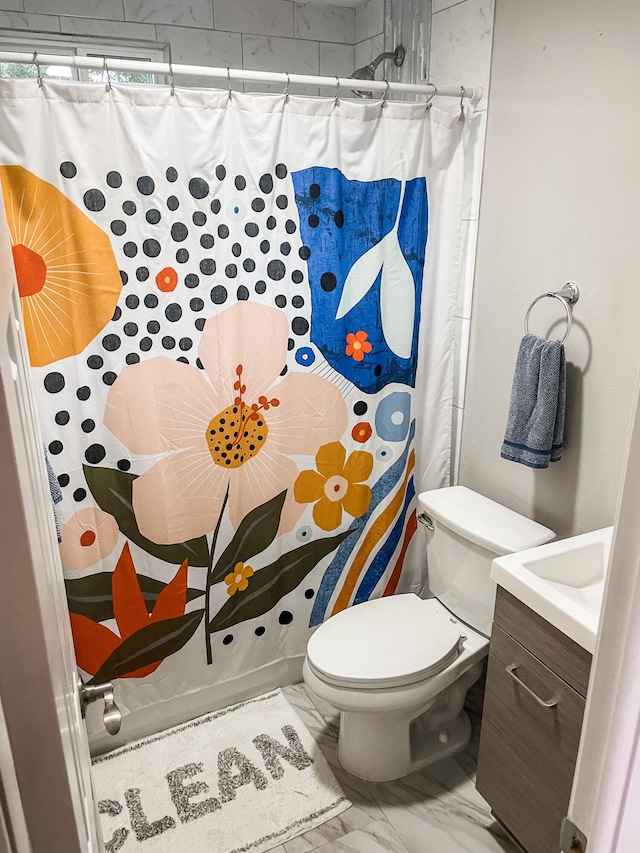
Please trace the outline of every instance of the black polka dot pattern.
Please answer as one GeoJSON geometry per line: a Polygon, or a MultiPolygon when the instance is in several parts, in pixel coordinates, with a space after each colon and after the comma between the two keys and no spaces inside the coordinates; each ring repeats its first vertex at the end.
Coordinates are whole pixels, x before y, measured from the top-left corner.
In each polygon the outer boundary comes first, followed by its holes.
{"type": "MultiPolygon", "coordinates": [[[[52,365],[40,378],[45,395],[57,395],[45,432],[45,445],[56,463],[55,472],[62,487],[77,505],[92,500],[82,473],[82,465],[107,466],[125,472],[141,473],[136,462],[122,457],[126,451],[100,420],[109,391],[123,371],[138,369],[149,359],[161,357],[205,370],[196,352],[207,320],[234,304],[254,300],[284,312],[290,329],[287,345],[288,365],[284,364],[281,376],[296,368],[295,353],[308,342],[310,300],[305,266],[311,251],[301,243],[294,193],[285,163],[273,163],[255,178],[250,171],[231,170],[222,162],[201,166],[190,173],[157,163],[132,174],[114,164],[94,176],[78,160],[59,162],[61,178],[76,183],[79,203],[110,237],[124,287],[111,320],[79,359],[85,378],[78,380],[67,365],[52,365]]],[[[287,614],[287,610],[278,615],[281,625],[289,624],[287,614]]],[[[333,220],[341,228],[339,210],[333,220]]]]}
{"type": "Polygon", "coordinates": [[[66,161],[60,164],[60,172],[62,176],[68,179],[74,178],[77,173],[77,169],[74,163],[69,161],[66,161]]]}
{"type": "Polygon", "coordinates": [[[97,212],[103,210],[106,204],[106,200],[104,194],[98,189],[94,188],[86,191],[83,197],[83,202],[88,211],[97,212]]]}

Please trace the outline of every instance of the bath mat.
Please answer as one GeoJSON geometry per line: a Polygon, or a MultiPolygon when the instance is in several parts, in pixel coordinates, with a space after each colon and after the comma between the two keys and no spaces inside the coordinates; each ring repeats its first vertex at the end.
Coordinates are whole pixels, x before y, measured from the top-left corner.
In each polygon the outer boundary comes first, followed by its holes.
{"type": "Polygon", "coordinates": [[[279,689],[269,693],[211,713],[95,758],[92,767],[106,853],[175,853],[182,850],[191,853],[261,853],[319,825],[351,806],[313,739],[279,689]]]}

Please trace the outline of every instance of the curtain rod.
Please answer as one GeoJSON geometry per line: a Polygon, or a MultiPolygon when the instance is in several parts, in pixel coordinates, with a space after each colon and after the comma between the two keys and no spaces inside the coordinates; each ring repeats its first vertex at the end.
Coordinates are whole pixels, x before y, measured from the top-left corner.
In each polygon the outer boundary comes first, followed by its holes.
{"type": "Polygon", "coordinates": [[[446,86],[436,86],[432,84],[413,84],[380,80],[361,80],[356,78],[334,77],[281,72],[270,72],[195,65],[176,64],[112,58],[108,60],[97,57],[0,51],[0,63],[62,66],[103,71],[119,71],[163,74],[171,80],[176,76],[195,76],[221,80],[230,85],[234,82],[275,83],[283,86],[294,85],[316,86],[333,90],[354,89],[390,94],[397,93],[409,93],[431,97],[436,96],[468,100],[473,104],[477,104],[483,95],[482,87],[446,86]]]}

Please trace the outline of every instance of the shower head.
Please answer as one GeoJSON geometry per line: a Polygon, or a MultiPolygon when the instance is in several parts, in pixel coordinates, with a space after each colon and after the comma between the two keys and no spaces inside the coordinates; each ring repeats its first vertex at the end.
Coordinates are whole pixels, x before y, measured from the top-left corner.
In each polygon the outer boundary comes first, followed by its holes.
{"type": "MultiPolygon", "coordinates": [[[[363,80],[374,80],[377,67],[382,62],[391,59],[398,68],[403,64],[405,57],[405,49],[401,46],[397,46],[394,52],[383,52],[368,64],[354,71],[350,77],[363,80]]],[[[355,95],[361,98],[372,98],[372,92],[353,90],[355,95]]]]}

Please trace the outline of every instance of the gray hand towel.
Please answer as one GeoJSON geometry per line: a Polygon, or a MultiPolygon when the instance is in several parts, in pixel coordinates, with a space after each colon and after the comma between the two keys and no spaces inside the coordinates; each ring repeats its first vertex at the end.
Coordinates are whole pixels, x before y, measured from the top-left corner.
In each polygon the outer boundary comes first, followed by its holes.
{"type": "Polygon", "coordinates": [[[566,375],[564,345],[559,341],[548,341],[532,334],[527,334],[522,339],[517,358],[511,396],[507,427],[500,457],[535,468],[547,468],[550,462],[559,461],[562,455],[565,406],[566,375]]]}

